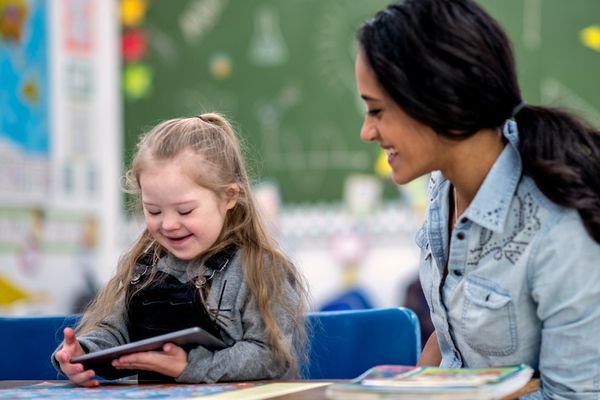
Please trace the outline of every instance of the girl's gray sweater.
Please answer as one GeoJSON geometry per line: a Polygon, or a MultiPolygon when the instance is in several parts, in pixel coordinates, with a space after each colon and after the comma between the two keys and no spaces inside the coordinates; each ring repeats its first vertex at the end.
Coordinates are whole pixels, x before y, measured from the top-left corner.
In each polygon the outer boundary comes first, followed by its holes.
{"type": "MultiPolygon", "coordinates": [[[[234,343],[231,347],[216,351],[210,351],[200,346],[188,352],[188,365],[176,381],[183,383],[212,383],[222,381],[236,381],[291,378],[289,367],[275,361],[274,352],[269,346],[264,324],[256,303],[251,296],[245,282],[240,249],[223,270],[214,274],[206,301],[209,309],[216,311],[224,281],[227,281],[219,309],[219,320],[224,320],[228,325],[222,325],[224,333],[230,337],[234,343]]],[[[129,339],[125,320],[126,311],[121,300],[115,308],[113,314],[102,323],[100,327],[93,331],[77,337],[82,346],[90,352],[96,351],[127,343],[129,339]]],[[[174,276],[182,282],[188,282],[191,276],[186,271],[189,263],[166,255],[158,263],[157,268],[174,276]]],[[[275,303],[272,310],[284,336],[284,344],[290,348],[294,345],[294,324],[292,319],[284,309],[275,303]]],[[[284,292],[291,304],[298,304],[298,297],[290,282],[286,281],[284,292]]],[[[60,349],[62,345],[52,355],[52,363],[59,370],[54,354],[60,349]]],[[[206,278],[210,277],[212,270],[206,267],[204,274],[206,278]]]]}

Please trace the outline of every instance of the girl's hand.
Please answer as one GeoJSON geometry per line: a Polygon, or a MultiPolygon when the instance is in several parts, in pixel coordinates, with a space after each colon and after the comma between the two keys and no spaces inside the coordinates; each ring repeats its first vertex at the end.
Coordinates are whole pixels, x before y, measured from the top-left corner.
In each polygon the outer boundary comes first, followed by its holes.
{"type": "Polygon", "coordinates": [[[61,371],[74,383],[79,386],[94,387],[99,385],[99,380],[94,379],[96,373],[92,370],[84,370],[83,364],[77,363],[71,363],[70,359],[76,356],[86,354],[76,338],[76,336],[72,328],[65,328],[63,332],[64,336],[64,340],[62,348],[55,355],[55,360],[59,363],[61,371]]]}
{"type": "Polygon", "coordinates": [[[175,378],[179,376],[188,365],[186,351],[180,347],[172,343],[167,343],[162,346],[162,351],[154,351],[140,352],[126,355],[112,361],[112,366],[118,369],[133,369],[151,371],[157,372],[167,376],[175,378]]]}

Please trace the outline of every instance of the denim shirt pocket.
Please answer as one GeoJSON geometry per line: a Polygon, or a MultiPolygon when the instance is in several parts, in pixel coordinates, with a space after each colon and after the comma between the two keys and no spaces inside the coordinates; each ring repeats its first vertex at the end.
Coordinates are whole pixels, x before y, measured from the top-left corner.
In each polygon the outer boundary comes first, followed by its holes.
{"type": "Polygon", "coordinates": [[[470,275],[465,282],[465,301],[462,316],[461,327],[470,346],[482,355],[497,356],[504,356],[512,354],[516,351],[518,344],[515,309],[510,292],[494,282],[470,275]]]}

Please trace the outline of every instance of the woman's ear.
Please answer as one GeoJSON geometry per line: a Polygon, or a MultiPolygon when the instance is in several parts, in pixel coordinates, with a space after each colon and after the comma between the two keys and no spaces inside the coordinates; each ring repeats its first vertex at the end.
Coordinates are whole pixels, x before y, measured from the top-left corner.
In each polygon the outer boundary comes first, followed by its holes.
{"type": "Polygon", "coordinates": [[[239,197],[240,192],[240,188],[238,184],[237,183],[233,183],[228,186],[225,191],[225,197],[227,202],[226,205],[226,209],[228,210],[233,208],[237,203],[237,201],[239,197]]]}

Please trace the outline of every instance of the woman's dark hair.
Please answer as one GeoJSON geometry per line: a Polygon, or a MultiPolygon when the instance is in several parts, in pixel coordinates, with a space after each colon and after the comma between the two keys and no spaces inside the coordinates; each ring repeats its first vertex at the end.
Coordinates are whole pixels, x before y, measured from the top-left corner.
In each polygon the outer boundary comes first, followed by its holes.
{"type": "Polygon", "coordinates": [[[360,27],[358,37],[361,50],[381,86],[400,107],[413,118],[432,128],[440,135],[459,140],[470,136],[484,128],[499,129],[508,118],[515,117],[521,135],[519,148],[525,172],[533,178],[542,192],[556,204],[578,210],[589,235],[600,244],[600,132],[572,114],[555,108],[527,105],[523,106],[511,44],[507,36],[496,20],[471,0],[404,0],[390,5],[360,27]]]}

